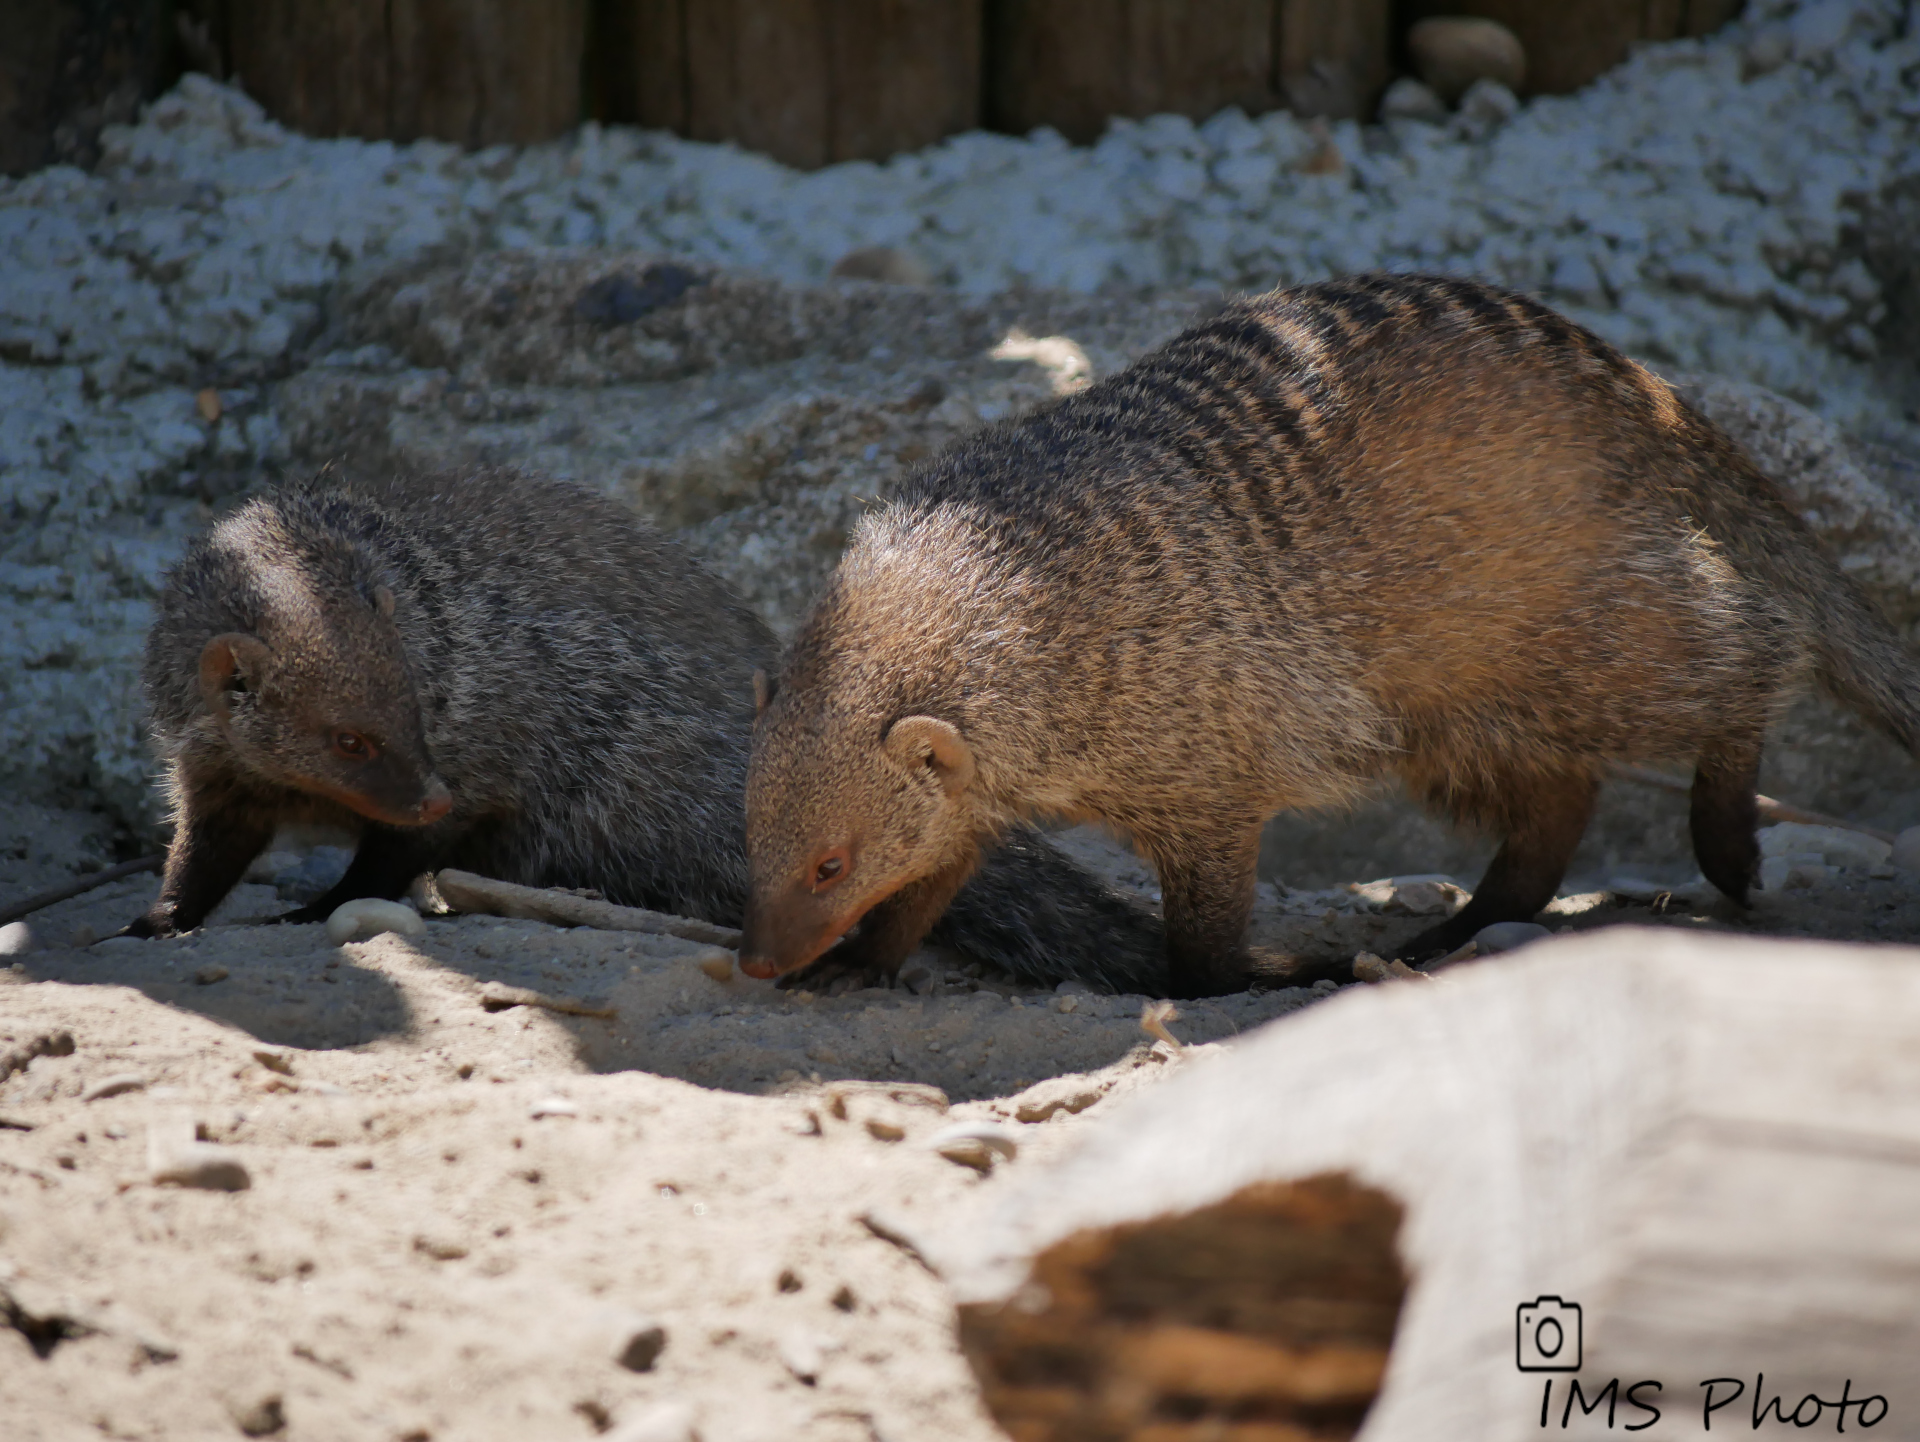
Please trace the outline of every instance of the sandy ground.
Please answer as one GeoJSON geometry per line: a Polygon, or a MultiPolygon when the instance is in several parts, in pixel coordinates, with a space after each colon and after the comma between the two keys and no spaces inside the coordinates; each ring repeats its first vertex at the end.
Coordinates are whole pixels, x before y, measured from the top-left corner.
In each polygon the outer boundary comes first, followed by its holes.
{"type": "MultiPolygon", "coordinates": [[[[813,996],[701,970],[713,953],[690,942],[479,917],[430,920],[424,935],[330,945],[322,927],[254,924],[285,905],[270,885],[245,885],[202,933],[164,941],[97,940],[141,910],[156,881],[139,876],[45,910],[31,920],[35,949],[0,960],[0,1055],[70,1033],[71,1054],[38,1056],[0,1085],[0,1318],[0,1410],[8,1440],[81,1438],[487,1439],[686,1435],[640,1425],[659,1407],[686,1407],[705,1439],[983,1439],[995,1436],[954,1342],[951,1305],[939,1280],[861,1220],[870,1215],[936,1228],[965,1202],[1060,1153],[1122,1093],[1199,1063],[1216,1048],[1154,1046],[1138,1025],[1143,999],[1037,992],[936,956],[930,988],[813,996]],[[234,1192],[155,1184],[152,1165],[194,1133],[243,1167],[250,1185],[234,1192]],[[1018,1150],[988,1176],[942,1156],[935,1140],[957,1126],[989,1127],[1018,1150]],[[487,983],[523,988],[598,1017],[531,1005],[486,1009],[487,983]]],[[[1920,939],[1920,879],[1885,867],[1835,869],[1738,917],[1683,897],[1637,905],[1605,892],[1565,895],[1544,921],[1575,930],[1622,921],[1890,942],[1920,939]]],[[[1404,912],[1459,897],[1403,878],[1401,886],[1263,893],[1255,939],[1303,949],[1382,951],[1430,919],[1404,912]]],[[[0,809],[0,905],[107,861],[110,837],[93,818],[19,805],[0,809]]],[[[1187,1042],[1225,1042],[1333,990],[1325,984],[1184,1005],[1172,1029],[1187,1042]]],[[[1152,893],[1138,862],[1093,835],[1069,842],[1114,879],[1152,893]]]]}

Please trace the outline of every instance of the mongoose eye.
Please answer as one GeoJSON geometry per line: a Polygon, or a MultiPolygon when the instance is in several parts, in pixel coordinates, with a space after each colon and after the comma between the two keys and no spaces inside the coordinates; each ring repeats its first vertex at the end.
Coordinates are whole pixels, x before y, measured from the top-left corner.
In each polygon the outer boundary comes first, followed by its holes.
{"type": "Polygon", "coordinates": [[[814,869],[812,890],[817,892],[830,888],[843,878],[848,868],[849,858],[845,848],[839,848],[820,859],[814,869]]]}
{"type": "Polygon", "coordinates": [[[372,759],[378,749],[364,737],[357,733],[349,731],[341,731],[333,736],[332,745],[335,752],[350,759],[363,761],[372,759]]]}

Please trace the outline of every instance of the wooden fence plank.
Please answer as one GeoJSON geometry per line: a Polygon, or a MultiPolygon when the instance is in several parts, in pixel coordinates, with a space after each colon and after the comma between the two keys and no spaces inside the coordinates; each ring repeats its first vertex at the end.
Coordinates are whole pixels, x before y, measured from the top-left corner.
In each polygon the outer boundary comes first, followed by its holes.
{"type": "Polygon", "coordinates": [[[156,0],[0,0],[0,174],[22,174],[52,163],[92,164],[97,155],[97,136],[105,124],[133,122],[140,103],[159,91],[172,45],[165,7],[156,0]]]}
{"type": "Polygon", "coordinates": [[[1389,78],[1390,0],[1356,0],[1334,5],[1324,0],[1275,0],[1275,49],[1276,90],[1295,114],[1371,120],[1389,78]]]}
{"type": "Polygon", "coordinates": [[[588,0],[228,0],[224,15],[228,68],[276,119],[307,134],[409,140],[432,136],[472,147],[552,139],[580,120],[580,76],[588,0]]]}
{"type": "Polygon", "coordinates": [[[1138,117],[1169,111],[1201,120],[1232,104],[1252,112],[1273,108],[1274,0],[993,0],[989,7],[987,70],[988,124],[1018,133],[1047,124],[1079,144],[1097,140],[1111,115],[1138,117]]]}
{"type": "Polygon", "coordinates": [[[983,0],[844,0],[829,7],[831,92],[830,153],[833,160],[875,159],[929,145],[949,135],[976,128],[981,122],[981,73],[984,25],[983,0]]]}

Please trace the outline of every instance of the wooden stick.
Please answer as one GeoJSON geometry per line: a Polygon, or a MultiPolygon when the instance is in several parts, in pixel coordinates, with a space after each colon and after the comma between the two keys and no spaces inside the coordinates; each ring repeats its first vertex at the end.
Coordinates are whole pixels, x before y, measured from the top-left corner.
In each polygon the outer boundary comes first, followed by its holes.
{"type": "MultiPolygon", "coordinates": [[[[1896,839],[1894,834],[1859,823],[1808,810],[1757,793],[1755,799],[1761,819],[1768,824],[1795,823],[1844,829],[1867,835],[1891,845],[1896,839]]],[[[1674,777],[1650,768],[1624,763],[1611,763],[1609,773],[1617,779],[1681,794],[1690,792],[1691,783],[1683,778],[1674,777]]]]}
{"type": "Polygon", "coordinates": [[[569,891],[528,887],[487,878],[455,869],[438,871],[433,881],[442,899],[451,910],[541,921],[564,926],[584,926],[602,930],[633,931],[674,936],[737,950],[743,935],[739,931],[698,920],[590,899],[569,891]]]}
{"type": "Polygon", "coordinates": [[[71,882],[29,896],[23,900],[0,909],[1,926],[67,899],[132,875],[159,870],[164,862],[164,855],[155,854],[113,866],[71,882]]]}

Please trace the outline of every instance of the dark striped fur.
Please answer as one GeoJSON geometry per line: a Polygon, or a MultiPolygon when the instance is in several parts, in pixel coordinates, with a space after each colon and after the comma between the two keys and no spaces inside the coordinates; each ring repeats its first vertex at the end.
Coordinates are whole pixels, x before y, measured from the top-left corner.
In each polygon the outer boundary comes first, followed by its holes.
{"type": "Polygon", "coordinates": [[[795,889],[829,840],[851,838],[861,881],[839,887],[860,906],[965,870],[977,841],[1034,812],[1104,820],[1128,834],[1161,873],[1175,989],[1202,993],[1241,984],[1259,828],[1276,809],[1344,803],[1381,776],[1397,776],[1434,809],[1500,836],[1503,845],[1469,908],[1415,943],[1421,953],[1451,947],[1491,921],[1531,915],[1551,897],[1585,825],[1604,764],[1613,759],[1694,762],[1693,836],[1703,870],[1728,895],[1744,900],[1756,861],[1751,795],[1764,729],[1790,695],[1815,679],[1911,748],[1920,740],[1920,685],[1911,659],[1856,587],[1821,552],[1781,491],[1662,381],[1580,327],[1530,299],[1454,278],[1367,276],[1240,300],[1123,372],[1035,415],[985,431],[934,459],[864,524],[787,656],[774,703],[757,731],[748,805],[759,949],[790,964],[783,937],[832,930],[795,889]],[[972,781],[952,796],[880,744],[898,717],[936,717],[964,737],[972,781]]]}

